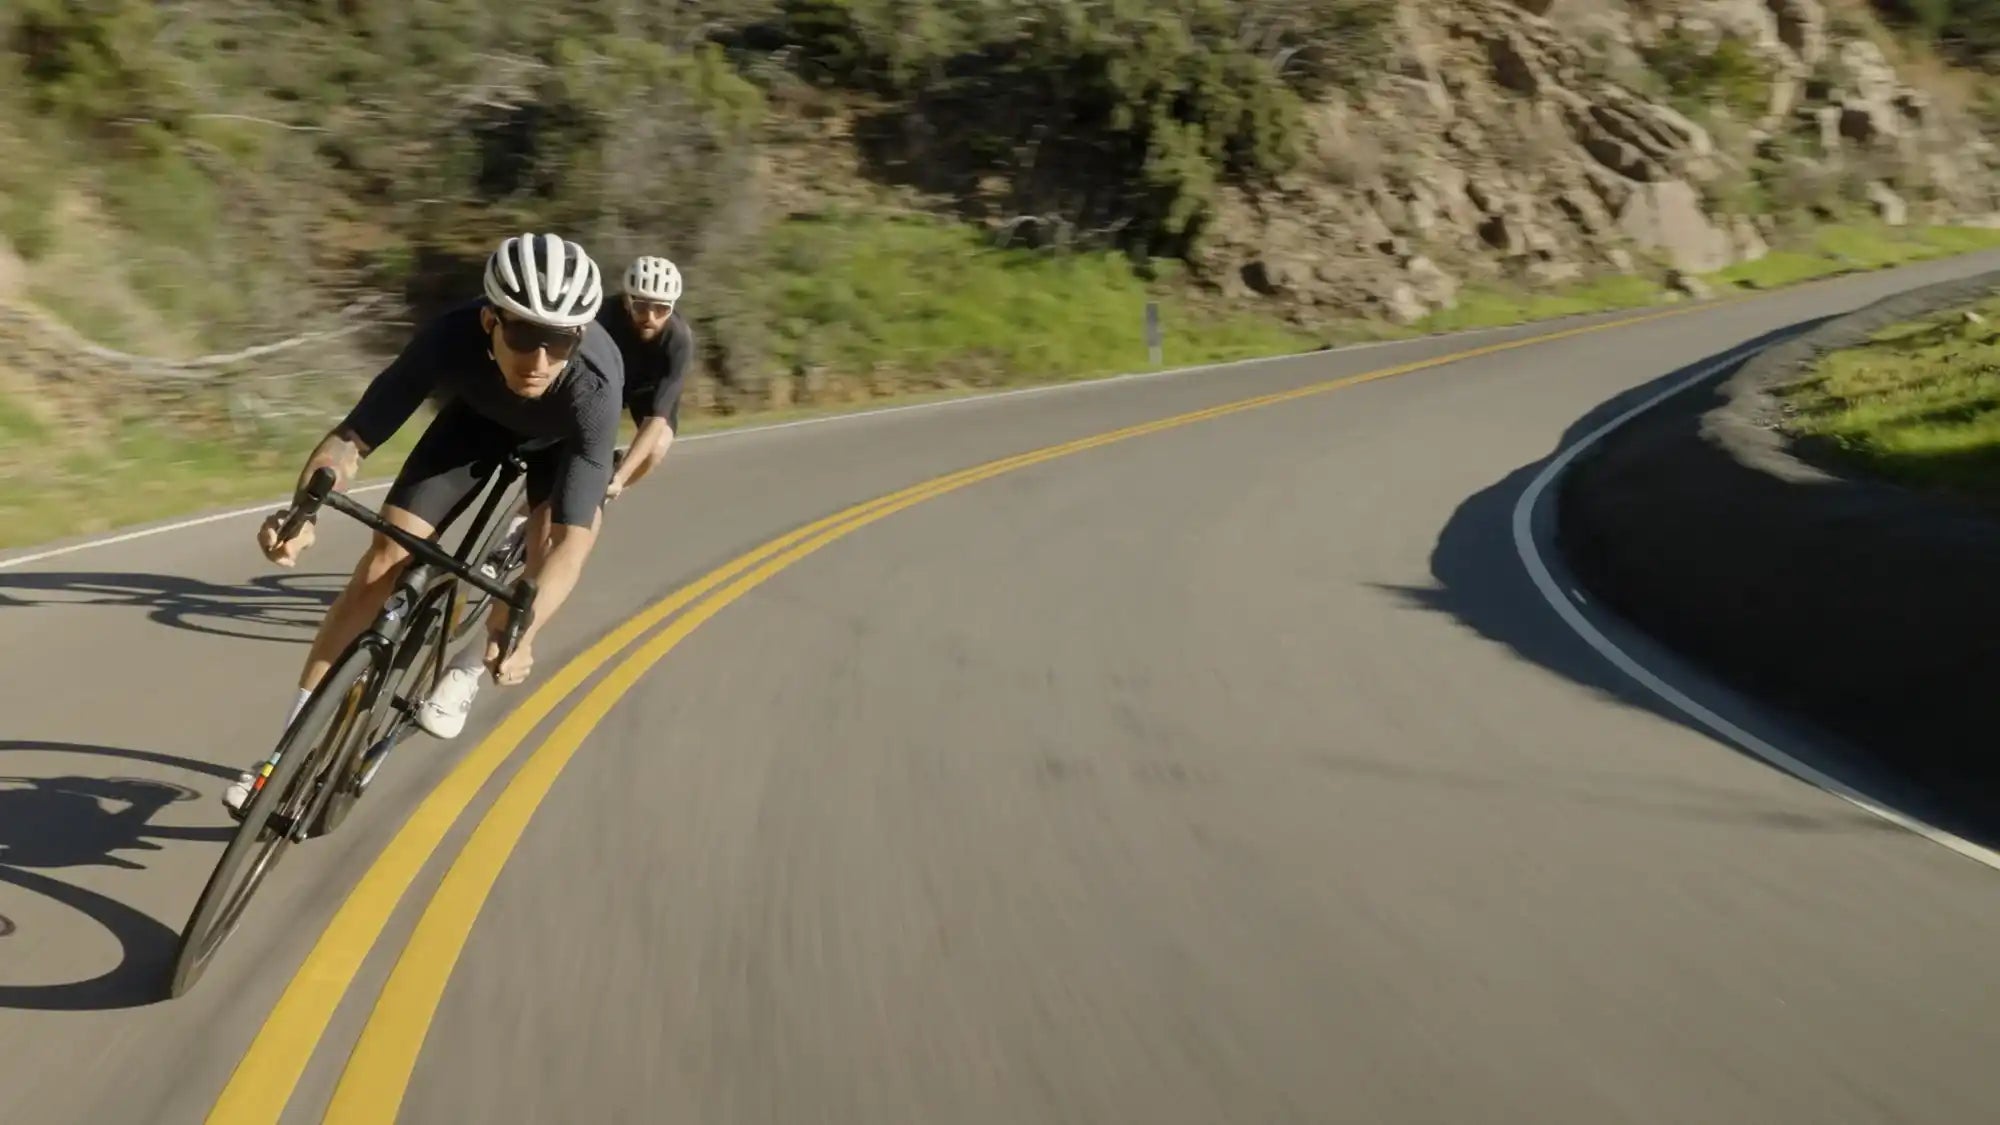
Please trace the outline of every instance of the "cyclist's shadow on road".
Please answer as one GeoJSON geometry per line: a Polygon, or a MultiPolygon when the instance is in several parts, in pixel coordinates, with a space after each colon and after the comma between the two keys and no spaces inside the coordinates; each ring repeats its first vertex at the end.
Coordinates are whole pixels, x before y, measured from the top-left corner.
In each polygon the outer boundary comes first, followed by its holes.
{"type": "MultiPolygon", "coordinates": [[[[11,776],[0,766],[0,890],[9,885],[83,915],[113,936],[120,948],[119,964],[90,979],[32,985],[0,983],[0,1009],[57,1011],[120,1008],[149,1004],[164,996],[162,981],[178,943],[178,931],[112,896],[75,885],[47,872],[66,868],[104,867],[143,872],[147,866],[132,855],[162,851],[162,842],[225,843],[231,830],[223,827],[181,827],[152,823],[154,816],[171,804],[199,799],[203,794],[182,785],[154,779],[66,774],[55,776],[11,776]]],[[[165,765],[197,775],[233,780],[234,771],[202,762],[147,751],[47,742],[0,741],[0,753],[16,751],[110,757],[165,765]]],[[[0,913],[0,939],[18,942],[32,936],[23,920],[0,913]]],[[[31,963],[5,974],[9,977],[37,975],[31,963]]]]}
{"type": "Polygon", "coordinates": [[[222,585],[171,575],[124,572],[0,572],[0,611],[68,605],[145,610],[152,620],[175,628],[232,638],[301,643],[308,641],[345,581],[344,574],[266,574],[237,585],[222,585]]]}

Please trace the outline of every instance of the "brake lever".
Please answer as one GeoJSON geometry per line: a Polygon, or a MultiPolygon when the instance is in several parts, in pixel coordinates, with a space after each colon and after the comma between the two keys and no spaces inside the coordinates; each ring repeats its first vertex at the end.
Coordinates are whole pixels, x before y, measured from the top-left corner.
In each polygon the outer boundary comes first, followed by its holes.
{"type": "Polygon", "coordinates": [[[336,477],[332,468],[321,467],[314,472],[305,486],[297,491],[291,508],[277,535],[277,543],[281,545],[292,540],[306,523],[315,519],[319,510],[332,490],[336,477]]]}
{"type": "Polygon", "coordinates": [[[534,579],[523,576],[516,581],[510,603],[509,621],[504,632],[494,675],[498,676],[497,665],[506,663],[518,646],[523,635],[533,621],[533,607],[537,592],[537,585],[534,579]]]}

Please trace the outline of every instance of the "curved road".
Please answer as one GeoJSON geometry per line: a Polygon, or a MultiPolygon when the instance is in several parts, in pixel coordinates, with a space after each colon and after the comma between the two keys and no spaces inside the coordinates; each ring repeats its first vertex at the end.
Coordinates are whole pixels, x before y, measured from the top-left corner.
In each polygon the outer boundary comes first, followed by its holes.
{"type": "MultiPolygon", "coordinates": [[[[1510,524],[1535,471],[1616,396],[1769,332],[1919,283],[1993,267],[1991,256],[1867,276],[1485,354],[1104,444],[955,489],[861,527],[748,589],[651,666],[585,736],[501,868],[454,965],[412,953],[405,979],[444,987],[406,1088],[362,1062],[349,1090],[411,1122],[1324,1122],[1969,1122],[2000,1117],[2000,875],[1762,765],[1664,711],[1575,636],[1529,582],[1510,524]]],[[[460,743],[409,742],[341,833],[293,853],[207,979],[180,1001],[156,1000],[160,967],[220,845],[222,779],[273,736],[306,629],[360,540],[334,516],[297,574],[261,565],[243,517],[0,568],[0,1122],[202,1122],[231,1078],[278,1001],[342,902],[419,803],[530,690],[489,691],[460,743]]],[[[1223,403],[1551,332],[1541,327],[1303,357],[691,441],[615,515],[589,579],[539,652],[538,682],[639,610],[741,552],[838,509],[971,465],[1223,403]]],[[[320,1121],[379,993],[446,868],[522,762],[544,753],[546,726],[484,787],[390,919],[300,1073],[283,1121],[320,1121]]],[[[369,1033],[385,1042],[426,1030],[391,1014],[369,1033]]]]}

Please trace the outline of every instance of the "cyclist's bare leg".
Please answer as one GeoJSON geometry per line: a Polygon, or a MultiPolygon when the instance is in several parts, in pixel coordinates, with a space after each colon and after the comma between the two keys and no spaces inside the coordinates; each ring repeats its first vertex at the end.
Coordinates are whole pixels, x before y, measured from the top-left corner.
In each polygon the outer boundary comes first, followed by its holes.
{"type": "MultiPolygon", "coordinates": [[[[385,602],[409,557],[407,551],[378,533],[356,563],[347,583],[319,625],[299,680],[299,690],[286,717],[284,729],[297,717],[311,693],[343,650],[368,627],[385,602]]],[[[261,759],[222,792],[223,804],[235,815],[240,815],[253,792],[253,776],[262,763],[261,759]]],[[[379,512],[387,523],[426,538],[435,530],[432,525],[398,506],[386,505],[379,512]]]]}
{"type": "MultiPolygon", "coordinates": [[[[313,642],[298,684],[302,691],[311,691],[325,675],[343,650],[368,627],[385,603],[410,555],[406,550],[378,532],[355,565],[347,583],[323,619],[313,642]]],[[[429,537],[435,530],[431,524],[400,507],[385,505],[380,511],[382,518],[393,526],[421,537],[429,537]]]]}

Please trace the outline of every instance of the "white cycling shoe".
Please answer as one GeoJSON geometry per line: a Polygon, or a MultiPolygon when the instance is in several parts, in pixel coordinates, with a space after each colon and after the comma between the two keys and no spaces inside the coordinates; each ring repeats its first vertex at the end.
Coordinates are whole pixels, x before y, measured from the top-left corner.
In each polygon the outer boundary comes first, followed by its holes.
{"type": "Polygon", "coordinates": [[[256,776],[251,772],[245,771],[222,792],[221,800],[231,816],[240,821],[244,816],[252,795],[256,776]]]}
{"type": "MultiPolygon", "coordinates": [[[[435,737],[446,740],[455,738],[462,730],[480,685],[480,671],[451,668],[445,672],[433,694],[416,709],[415,721],[419,727],[435,737]]],[[[222,803],[233,818],[241,821],[254,793],[255,775],[254,771],[245,771],[220,794],[222,803]]],[[[256,768],[261,770],[263,763],[259,762],[256,768]]]]}
{"type": "Polygon", "coordinates": [[[455,738],[463,729],[473,701],[480,687],[481,670],[476,669],[448,668],[430,697],[418,707],[414,718],[419,727],[436,738],[447,740],[455,738]]]}

